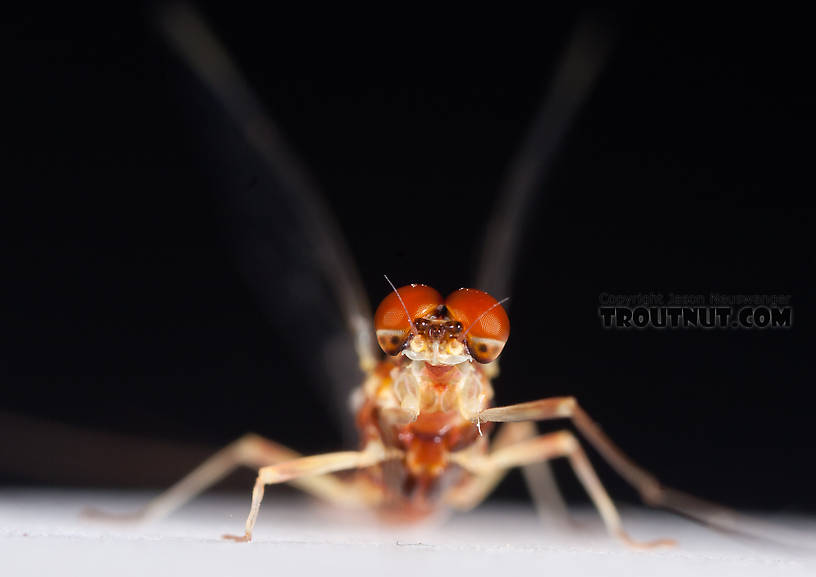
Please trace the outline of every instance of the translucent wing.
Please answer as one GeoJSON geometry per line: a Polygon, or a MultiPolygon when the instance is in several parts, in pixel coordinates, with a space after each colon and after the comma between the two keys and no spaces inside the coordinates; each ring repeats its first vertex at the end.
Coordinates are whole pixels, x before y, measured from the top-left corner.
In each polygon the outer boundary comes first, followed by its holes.
{"type": "Polygon", "coordinates": [[[300,360],[311,367],[315,380],[324,386],[338,424],[351,436],[350,420],[336,406],[345,407],[350,392],[360,381],[363,374],[352,365],[355,355],[363,372],[373,367],[378,351],[374,342],[370,307],[354,263],[335,221],[305,169],[288,149],[279,131],[222,46],[208,28],[200,15],[187,5],[175,5],[161,12],[160,29],[170,44],[203,84],[210,98],[208,117],[209,142],[217,142],[216,162],[224,163],[213,172],[227,181],[221,183],[244,274],[268,314],[285,332],[292,351],[303,356],[300,360]],[[326,311],[332,300],[339,306],[341,319],[326,311]],[[251,176],[251,185],[239,182],[242,174],[251,176]]]}
{"type": "MultiPolygon", "coordinates": [[[[527,215],[532,212],[532,206],[546,194],[546,179],[564,136],[589,95],[603,68],[611,47],[612,31],[600,20],[590,16],[579,21],[563,54],[555,75],[524,142],[510,166],[490,222],[482,251],[476,286],[499,297],[511,295],[519,247],[523,239],[527,215]]],[[[716,504],[670,488],[663,487],[662,500],[652,505],[669,510],[717,530],[810,549],[810,543],[802,540],[802,536],[716,504]]],[[[523,468],[526,480],[539,512],[558,520],[567,518],[566,508],[549,464],[541,463],[523,468]]]]}
{"type": "MultiPolygon", "coordinates": [[[[487,229],[475,285],[499,298],[511,295],[519,249],[527,222],[526,215],[532,212],[531,208],[546,193],[545,182],[562,140],[572,121],[589,95],[603,67],[610,49],[610,32],[599,19],[588,16],[579,20],[562,55],[556,71],[524,142],[510,166],[487,229]]],[[[525,479],[542,518],[567,519],[567,510],[548,462],[523,467],[525,479]]]]}
{"type": "Polygon", "coordinates": [[[475,286],[500,298],[511,294],[519,248],[531,206],[546,193],[545,182],[560,145],[572,121],[591,92],[607,58],[611,44],[611,32],[599,19],[589,16],[578,22],[562,55],[556,71],[524,142],[510,165],[487,228],[475,286]]]}

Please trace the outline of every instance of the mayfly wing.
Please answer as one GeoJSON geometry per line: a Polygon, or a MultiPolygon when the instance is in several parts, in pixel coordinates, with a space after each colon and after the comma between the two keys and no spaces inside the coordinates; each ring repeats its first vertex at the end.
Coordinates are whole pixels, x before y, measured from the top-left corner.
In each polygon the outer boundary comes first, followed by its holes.
{"type": "MultiPolygon", "coordinates": [[[[539,203],[546,190],[546,178],[569,126],[587,99],[601,72],[611,47],[611,31],[603,21],[591,14],[579,19],[560,58],[546,92],[522,145],[509,166],[489,222],[479,262],[475,286],[500,298],[511,295],[519,251],[528,215],[533,205],[539,203]]],[[[562,522],[568,517],[565,504],[548,461],[526,466],[522,469],[527,485],[542,519],[554,519],[562,522]]]]}
{"type": "MultiPolygon", "coordinates": [[[[546,193],[546,180],[561,143],[571,124],[590,94],[610,53],[614,31],[600,18],[591,15],[579,20],[562,55],[554,76],[523,143],[509,167],[485,236],[475,286],[499,297],[510,296],[527,219],[535,203],[542,204],[541,199],[546,193]]],[[[802,535],[742,514],[728,508],[667,487],[662,487],[661,501],[653,504],[720,531],[811,549],[813,544],[803,541],[802,535]]],[[[566,509],[548,461],[525,467],[523,472],[539,511],[553,512],[556,517],[566,517],[566,509]]]]}
{"type": "Polygon", "coordinates": [[[489,221],[479,262],[476,286],[500,298],[511,295],[519,251],[532,204],[541,204],[541,197],[546,194],[546,179],[569,127],[593,89],[610,51],[612,34],[607,25],[596,16],[584,16],[577,23],[561,56],[555,72],[523,143],[509,167],[489,221]]]}
{"type": "Polygon", "coordinates": [[[282,135],[225,50],[197,11],[181,3],[161,10],[158,30],[195,76],[207,102],[207,140],[218,143],[212,156],[223,165],[210,169],[227,197],[227,210],[238,249],[241,269],[269,317],[287,332],[287,340],[313,378],[320,382],[345,435],[352,435],[351,421],[337,406],[347,407],[348,395],[360,381],[363,373],[375,364],[377,352],[369,303],[352,257],[330,211],[304,167],[286,146],[282,135]]]}

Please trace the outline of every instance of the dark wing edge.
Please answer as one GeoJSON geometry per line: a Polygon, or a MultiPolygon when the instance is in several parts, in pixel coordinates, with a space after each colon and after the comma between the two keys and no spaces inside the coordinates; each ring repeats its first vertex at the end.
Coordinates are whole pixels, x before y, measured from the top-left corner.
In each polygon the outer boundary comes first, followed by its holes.
{"type": "MultiPolygon", "coordinates": [[[[560,57],[555,74],[539,107],[524,142],[509,167],[489,223],[479,262],[475,286],[500,298],[511,295],[519,250],[528,215],[536,199],[546,193],[542,190],[554,160],[571,123],[592,91],[610,52],[612,35],[607,25],[595,15],[588,14],[579,18],[560,57]]],[[[567,509],[549,462],[543,462],[522,467],[525,481],[540,518],[566,525],[569,517],[567,509]]]]}
{"type": "Polygon", "coordinates": [[[197,11],[187,4],[180,3],[161,7],[158,20],[161,33],[180,56],[221,103],[250,145],[283,185],[280,190],[309,229],[309,236],[304,240],[311,244],[310,249],[335,296],[353,341],[361,369],[366,372],[372,369],[378,357],[378,350],[373,339],[373,322],[369,303],[355,264],[341,233],[326,204],[300,162],[288,149],[277,127],[264,111],[262,105],[236,67],[227,53],[197,11]]]}
{"type": "MultiPolygon", "coordinates": [[[[475,286],[500,298],[511,294],[517,265],[517,257],[532,205],[546,194],[546,181],[561,144],[571,124],[590,95],[611,52],[615,31],[608,21],[591,12],[579,18],[559,62],[553,79],[522,145],[509,166],[485,235],[475,286]]],[[[715,530],[754,541],[770,543],[808,552],[816,551],[816,543],[803,534],[674,489],[663,487],[663,500],[652,504],[715,530]]],[[[552,520],[563,522],[569,516],[549,463],[545,462],[523,467],[523,474],[540,516],[550,515],[552,520]]]]}
{"type": "Polygon", "coordinates": [[[543,99],[523,144],[508,168],[492,217],[488,224],[476,279],[476,286],[500,298],[511,294],[517,263],[517,257],[529,212],[536,199],[547,193],[543,187],[564,138],[572,122],[591,93],[602,71],[611,49],[613,34],[608,25],[596,15],[588,14],[579,19],[561,56],[555,74],[543,99]]]}

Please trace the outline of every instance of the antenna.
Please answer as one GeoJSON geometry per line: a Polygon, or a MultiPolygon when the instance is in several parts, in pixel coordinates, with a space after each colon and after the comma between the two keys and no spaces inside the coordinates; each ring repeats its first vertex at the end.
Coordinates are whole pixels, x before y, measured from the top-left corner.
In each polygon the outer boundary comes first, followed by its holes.
{"type": "Polygon", "coordinates": [[[464,340],[467,334],[476,323],[486,314],[493,309],[497,307],[510,300],[510,297],[508,296],[497,302],[492,305],[478,316],[469,326],[464,332],[460,338],[460,340],[464,340]]]}
{"type": "Polygon", "coordinates": [[[391,287],[396,294],[398,299],[402,306],[411,327],[412,334],[417,336],[418,332],[411,318],[411,316],[402,298],[394,284],[390,280],[387,275],[383,274],[385,279],[391,287]]]}

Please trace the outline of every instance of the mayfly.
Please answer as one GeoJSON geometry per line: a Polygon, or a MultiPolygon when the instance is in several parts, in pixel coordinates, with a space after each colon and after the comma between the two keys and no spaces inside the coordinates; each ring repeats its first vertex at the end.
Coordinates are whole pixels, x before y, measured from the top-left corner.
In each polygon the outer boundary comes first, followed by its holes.
{"type": "Polygon", "coordinates": [[[626,533],[616,508],[597,476],[576,435],[567,429],[539,436],[535,421],[566,419],[647,502],[720,527],[736,528],[727,511],[666,487],[626,456],[599,428],[573,397],[548,398],[507,406],[493,406],[492,378],[497,374],[497,361],[509,337],[510,323],[501,298],[509,292],[509,281],[524,208],[541,181],[561,135],[597,77],[606,51],[605,37],[580,26],[564,57],[561,68],[514,167],[499,210],[489,228],[482,268],[474,289],[462,288],[445,297],[429,286],[415,283],[392,289],[372,316],[340,237],[322,201],[285,148],[274,126],[262,112],[262,107],[204,23],[190,8],[176,7],[163,14],[161,30],[173,46],[232,118],[251,148],[285,194],[297,218],[312,223],[311,249],[319,267],[330,280],[345,316],[365,379],[352,396],[361,444],[359,450],[304,456],[256,435],[247,435],[220,451],[135,515],[143,519],[165,516],[242,464],[259,469],[243,534],[224,536],[235,541],[251,541],[266,485],[287,482],[326,501],[337,504],[373,507],[391,517],[419,519],[442,507],[467,510],[481,503],[511,468],[540,466],[538,480],[551,495],[557,491],[545,463],[558,457],[566,458],[596,507],[609,533],[632,547],[653,547],[673,543],[668,539],[639,542],[626,533]],[[357,471],[350,479],[334,475],[340,471],[357,471]],[[503,423],[491,441],[491,434],[498,423],[503,423]],[[380,360],[377,345],[387,356],[380,360]]]}
{"type": "MultiPolygon", "coordinates": [[[[598,509],[609,532],[632,546],[657,546],[671,543],[666,539],[639,544],[622,529],[620,517],[575,437],[567,430],[537,437],[529,421],[571,417],[580,430],[650,498],[659,499],[660,487],[653,478],[628,461],[585,415],[573,398],[554,398],[492,409],[491,365],[497,360],[509,336],[509,319],[500,302],[481,290],[462,288],[445,297],[429,286],[414,284],[394,289],[379,306],[375,315],[376,339],[389,358],[375,365],[357,395],[357,421],[363,445],[360,451],[334,453],[291,459],[280,455],[281,462],[260,468],[253,492],[251,508],[243,535],[224,535],[228,540],[250,541],[266,484],[301,480],[305,489],[331,502],[357,501],[381,507],[385,512],[411,518],[427,516],[440,502],[462,509],[472,508],[483,500],[508,469],[566,456],[598,509]],[[343,485],[325,474],[348,469],[362,470],[352,483],[343,485]],[[482,426],[500,422],[508,423],[490,447],[482,426]]],[[[237,450],[265,454],[263,442],[253,438],[237,450]]]]}
{"type": "Polygon", "coordinates": [[[537,436],[531,421],[569,417],[577,427],[625,478],[631,481],[650,502],[662,504],[669,495],[654,478],[629,460],[595,425],[572,397],[553,398],[503,407],[492,407],[491,377],[495,374],[495,364],[509,336],[510,324],[502,303],[481,290],[462,288],[445,297],[427,285],[413,284],[394,289],[382,302],[375,313],[376,340],[388,357],[370,367],[367,379],[355,395],[356,417],[363,447],[359,450],[301,457],[271,441],[250,434],[220,452],[147,507],[143,513],[147,518],[166,514],[239,464],[260,465],[244,534],[223,536],[233,541],[251,541],[266,485],[288,482],[324,500],[335,504],[375,506],[388,516],[412,519],[423,518],[443,504],[466,511],[482,502],[509,469],[566,456],[601,515],[610,534],[637,548],[672,544],[667,538],[644,543],[633,540],[623,529],[620,516],[575,436],[567,430],[537,436]],[[350,481],[343,481],[330,474],[355,468],[360,473],[350,481]],[[488,442],[489,427],[498,422],[506,423],[492,444],[488,442]]]}

